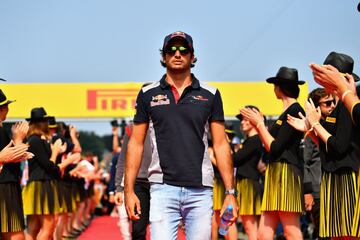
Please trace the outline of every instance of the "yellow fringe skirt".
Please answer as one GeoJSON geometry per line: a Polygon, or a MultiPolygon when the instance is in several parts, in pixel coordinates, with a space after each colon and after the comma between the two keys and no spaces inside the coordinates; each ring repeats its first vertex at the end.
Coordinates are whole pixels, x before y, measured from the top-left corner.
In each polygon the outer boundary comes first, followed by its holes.
{"type": "Polygon", "coordinates": [[[300,213],[304,211],[304,201],[302,188],[302,184],[300,176],[295,173],[293,169],[289,164],[280,162],[273,162],[268,165],[266,170],[263,197],[261,211],[277,211],[292,212],[296,212],[300,213]]]}
{"type": "Polygon", "coordinates": [[[342,174],[334,173],[328,173],[324,172],[322,176],[320,188],[320,226],[319,233],[320,237],[344,237],[352,235],[352,226],[354,215],[356,200],[358,197],[357,190],[358,192],[356,173],[354,172],[340,173],[342,174]]]}
{"type": "Polygon", "coordinates": [[[360,170],[358,173],[358,190],[355,210],[354,215],[354,217],[352,229],[352,236],[360,238],[360,198],[360,170]]]}
{"type": "Polygon", "coordinates": [[[237,180],[236,188],[238,192],[237,201],[239,208],[239,215],[260,215],[261,213],[261,189],[260,184],[256,180],[245,178],[237,180]]]}
{"type": "Polygon", "coordinates": [[[61,213],[61,210],[59,198],[57,190],[59,190],[57,186],[56,181],[52,180],[48,180],[44,181],[31,181],[27,183],[22,192],[23,200],[24,204],[24,215],[39,215],[56,214],[61,213]]]}
{"type": "Polygon", "coordinates": [[[213,196],[213,209],[214,211],[221,210],[223,203],[223,202],[225,198],[225,188],[221,179],[216,178],[214,179],[213,196]]]}
{"type": "MultiPolygon", "coordinates": [[[[0,233],[3,233],[17,232],[25,230],[24,220],[23,207],[22,201],[21,190],[19,183],[1,183],[0,186],[0,233]]],[[[0,239],[2,235],[0,234],[0,239]]]]}

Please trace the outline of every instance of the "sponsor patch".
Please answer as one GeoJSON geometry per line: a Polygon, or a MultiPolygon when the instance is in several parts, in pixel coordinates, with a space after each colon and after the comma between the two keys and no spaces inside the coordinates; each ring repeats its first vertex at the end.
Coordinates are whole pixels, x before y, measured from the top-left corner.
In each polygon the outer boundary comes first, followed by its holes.
{"type": "Polygon", "coordinates": [[[327,117],[326,120],[326,122],[335,123],[336,123],[336,118],[331,117],[327,117]]]}
{"type": "Polygon", "coordinates": [[[170,104],[170,100],[168,99],[167,95],[163,95],[159,94],[160,95],[152,96],[152,99],[150,103],[151,107],[156,106],[162,105],[166,105],[170,104]]]}
{"type": "Polygon", "coordinates": [[[201,101],[208,101],[208,99],[203,97],[204,96],[198,95],[196,96],[191,96],[194,100],[201,101]]]}

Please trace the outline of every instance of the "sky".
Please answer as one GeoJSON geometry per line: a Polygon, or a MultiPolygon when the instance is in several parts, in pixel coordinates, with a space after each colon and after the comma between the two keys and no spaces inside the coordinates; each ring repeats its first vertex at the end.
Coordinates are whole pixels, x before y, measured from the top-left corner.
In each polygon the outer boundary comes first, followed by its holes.
{"type": "MultiPolygon", "coordinates": [[[[360,0],[254,0],[250,1],[230,0],[221,1],[207,0],[188,0],[178,1],[152,0],[136,0],[130,1],[109,0],[0,0],[0,78],[7,79],[9,83],[43,83],[100,82],[146,82],[159,80],[164,71],[159,62],[160,57],[159,50],[166,35],[175,31],[185,31],[193,37],[195,51],[198,61],[192,71],[202,81],[263,81],[268,77],[274,76],[281,66],[298,68],[300,78],[308,81],[310,90],[316,87],[308,66],[310,62],[322,63],[327,55],[332,51],[345,53],[353,57],[355,64],[354,72],[360,74],[360,13],[357,9],[360,0]]],[[[108,122],[104,123],[97,122],[77,123],[81,130],[95,129],[97,133],[104,134],[110,131],[108,122]]]]}

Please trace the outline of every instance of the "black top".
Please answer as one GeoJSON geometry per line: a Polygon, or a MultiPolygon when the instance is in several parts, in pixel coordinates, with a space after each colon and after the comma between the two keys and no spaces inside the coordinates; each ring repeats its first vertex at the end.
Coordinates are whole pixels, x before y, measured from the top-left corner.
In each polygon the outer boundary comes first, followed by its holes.
{"type": "Polygon", "coordinates": [[[51,151],[50,144],[46,140],[42,139],[39,136],[31,135],[28,141],[29,147],[28,151],[33,153],[34,157],[28,161],[29,163],[29,181],[38,180],[53,180],[60,177],[60,172],[58,166],[53,163],[50,159],[51,155],[51,151]]]}
{"type": "Polygon", "coordinates": [[[352,111],[351,115],[352,113],[352,119],[353,117],[354,123],[358,126],[360,126],[360,101],[356,103],[353,107],[352,111]]]}
{"type": "Polygon", "coordinates": [[[149,129],[153,147],[152,162],[149,169],[149,181],[187,187],[192,187],[213,186],[213,171],[211,162],[207,153],[207,135],[209,131],[209,124],[214,121],[224,121],[223,107],[221,97],[218,90],[198,80],[192,74],[192,83],[183,92],[178,99],[176,89],[168,84],[164,76],[160,81],[142,88],[138,95],[137,99],[136,114],[134,118],[134,123],[149,123],[149,129]]]}
{"type": "Polygon", "coordinates": [[[351,116],[343,103],[340,100],[335,108],[327,118],[323,121],[321,121],[321,125],[332,135],[328,140],[326,145],[323,141],[319,140],[320,157],[322,162],[322,167],[323,171],[328,172],[332,172],[350,169],[354,171],[359,171],[359,160],[360,153],[359,148],[356,144],[357,140],[357,136],[355,127],[352,122],[351,116]]]}
{"type": "MultiPolygon", "coordinates": [[[[8,163],[4,165],[2,170],[0,174],[0,183],[11,183],[9,182],[15,183],[19,183],[21,176],[21,174],[20,163],[8,163]]],[[[11,140],[8,134],[4,128],[0,126],[0,150],[1,150],[7,145],[8,145],[11,140]]]]}
{"type": "Polygon", "coordinates": [[[299,117],[298,113],[300,112],[305,115],[304,111],[300,104],[296,102],[291,105],[282,113],[278,119],[272,126],[269,131],[274,139],[270,146],[270,150],[268,155],[268,159],[269,163],[274,162],[285,162],[290,164],[296,167],[296,169],[300,171],[299,174],[303,171],[303,160],[300,156],[300,142],[303,136],[303,133],[294,129],[292,126],[287,123],[287,114],[298,118],[299,117]]]}
{"type": "Polygon", "coordinates": [[[233,155],[234,161],[234,167],[237,167],[236,177],[241,179],[242,178],[248,178],[252,179],[257,180],[259,179],[260,173],[257,168],[258,163],[262,155],[262,143],[258,135],[256,135],[249,137],[240,145],[240,149],[233,155]]]}

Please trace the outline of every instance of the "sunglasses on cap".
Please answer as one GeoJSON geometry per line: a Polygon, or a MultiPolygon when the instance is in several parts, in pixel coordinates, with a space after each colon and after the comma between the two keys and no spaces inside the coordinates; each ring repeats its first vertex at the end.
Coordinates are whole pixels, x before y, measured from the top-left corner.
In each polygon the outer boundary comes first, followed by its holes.
{"type": "Polygon", "coordinates": [[[165,49],[165,53],[171,55],[175,55],[175,54],[177,50],[179,51],[181,55],[188,55],[186,54],[190,53],[190,49],[186,47],[182,46],[170,46],[165,49]]]}
{"type": "Polygon", "coordinates": [[[336,100],[334,99],[326,101],[322,102],[319,102],[319,104],[325,104],[326,107],[330,107],[332,104],[336,105],[336,100]]]}

